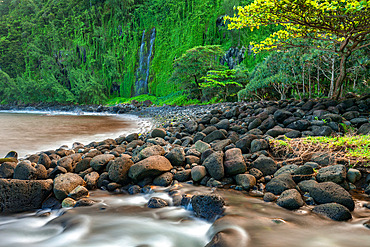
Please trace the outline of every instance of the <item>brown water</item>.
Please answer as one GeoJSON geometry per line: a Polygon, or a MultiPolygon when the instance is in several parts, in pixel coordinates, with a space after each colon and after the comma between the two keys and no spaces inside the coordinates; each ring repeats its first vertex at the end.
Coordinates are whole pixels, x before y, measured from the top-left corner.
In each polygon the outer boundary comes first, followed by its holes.
{"type": "Polygon", "coordinates": [[[4,157],[11,150],[17,151],[20,157],[40,151],[58,148],[63,145],[72,146],[73,142],[79,142],[87,144],[93,141],[100,141],[109,138],[116,138],[120,135],[129,133],[142,131],[151,124],[147,121],[132,116],[122,115],[75,115],[57,114],[48,112],[40,113],[18,113],[0,112],[0,157],[4,157]]]}

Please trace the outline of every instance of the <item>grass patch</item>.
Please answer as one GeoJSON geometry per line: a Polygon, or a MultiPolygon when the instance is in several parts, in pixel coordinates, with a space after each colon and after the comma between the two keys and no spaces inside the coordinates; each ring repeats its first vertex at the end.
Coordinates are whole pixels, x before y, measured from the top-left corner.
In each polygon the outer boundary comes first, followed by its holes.
{"type": "Polygon", "coordinates": [[[309,161],[312,155],[317,152],[324,152],[328,153],[335,158],[336,162],[347,164],[349,166],[370,166],[370,135],[344,135],[346,136],[328,137],[309,137],[293,139],[286,138],[285,140],[270,140],[271,151],[273,156],[279,157],[284,161],[288,163],[303,163],[309,161]]]}
{"type": "Polygon", "coordinates": [[[190,100],[189,101],[188,96],[181,91],[179,91],[162,97],[157,97],[153,95],[140,95],[135,97],[129,98],[118,97],[111,99],[107,100],[105,104],[109,106],[112,106],[118,104],[131,103],[133,99],[134,100],[141,102],[148,100],[152,101],[154,106],[173,105],[182,106],[189,105],[193,105],[195,104],[202,105],[218,103],[221,102],[215,98],[211,100],[206,102],[202,102],[199,100],[194,99],[190,100]]]}

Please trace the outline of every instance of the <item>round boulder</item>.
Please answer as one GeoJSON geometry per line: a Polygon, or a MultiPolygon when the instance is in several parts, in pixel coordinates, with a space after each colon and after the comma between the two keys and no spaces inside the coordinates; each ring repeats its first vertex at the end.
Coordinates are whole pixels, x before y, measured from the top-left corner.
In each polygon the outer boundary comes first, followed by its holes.
{"type": "Polygon", "coordinates": [[[249,174],[237,174],[235,178],[237,184],[243,187],[243,189],[248,190],[252,188],[252,187],[256,185],[256,179],[253,175],[249,174]]]}
{"type": "Polygon", "coordinates": [[[128,172],[129,177],[133,179],[134,181],[138,181],[146,177],[154,177],[159,175],[162,173],[170,171],[173,167],[168,159],[162,156],[152,156],[145,159],[133,165],[129,168],[129,174],[128,172]]]}
{"type": "Polygon", "coordinates": [[[221,152],[215,152],[211,154],[204,160],[203,165],[204,166],[206,167],[208,174],[209,174],[214,178],[217,180],[218,180],[223,178],[225,173],[224,172],[223,158],[224,154],[221,152]]]}
{"type": "Polygon", "coordinates": [[[99,172],[100,171],[104,170],[105,166],[107,165],[109,161],[114,159],[115,157],[114,155],[110,154],[101,154],[96,156],[90,161],[90,165],[94,170],[99,172]]]}
{"type": "Polygon", "coordinates": [[[55,196],[58,200],[62,200],[67,197],[70,192],[78,186],[81,185],[85,185],[85,181],[78,175],[73,173],[65,173],[67,174],[62,174],[58,176],[54,179],[54,187],[53,189],[55,196]]]}
{"type": "Polygon", "coordinates": [[[108,172],[109,178],[113,181],[122,184],[127,184],[129,181],[128,173],[130,168],[135,163],[131,160],[131,156],[124,154],[120,157],[119,157],[113,161],[109,167],[108,172]]]}
{"type": "Polygon", "coordinates": [[[233,175],[244,173],[247,169],[246,164],[243,157],[241,149],[237,148],[233,148],[228,150],[225,152],[225,161],[224,165],[225,173],[232,176],[233,175]]]}
{"type": "Polygon", "coordinates": [[[277,200],[277,205],[278,205],[284,208],[292,210],[297,209],[304,205],[304,202],[302,198],[300,193],[295,189],[291,189],[284,191],[279,197],[277,200]]]}
{"type": "Polygon", "coordinates": [[[214,194],[204,194],[200,195],[194,195],[191,199],[191,204],[195,214],[198,217],[203,218],[209,221],[213,220],[218,216],[222,215],[224,211],[225,202],[223,198],[221,196],[214,194]]]}
{"type": "Polygon", "coordinates": [[[262,155],[254,161],[252,163],[252,168],[255,168],[259,170],[263,173],[264,176],[271,175],[272,175],[277,171],[278,167],[278,166],[275,161],[271,158],[262,155]]]}
{"type": "Polygon", "coordinates": [[[350,212],[347,208],[340,204],[334,203],[325,203],[327,204],[322,204],[314,207],[313,212],[324,216],[337,221],[344,221],[348,220],[352,218],[352,216],[350,212]]]}

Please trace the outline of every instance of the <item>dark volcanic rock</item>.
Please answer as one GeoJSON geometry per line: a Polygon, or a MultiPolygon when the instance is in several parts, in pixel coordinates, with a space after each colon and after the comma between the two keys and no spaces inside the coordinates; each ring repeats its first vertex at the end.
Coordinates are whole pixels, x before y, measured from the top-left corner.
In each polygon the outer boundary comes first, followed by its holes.
{"type": "Polygon", "coordinates": [[[185,153],[183,149],[184,148],[176,147],[170,151],[165,157],[170,161],[173,166],[182,166],[184,164],[185,160],[185,153]]]}
{"type": "Polygon", "coordinates": [[[287,209],[294,210],[292,209],[297,209],[304,205],[304,202],[302,198],[300,193],[295,189],[288,189],[290,190],[285,190],[279,197],[277,200],[277,205],[278,205],[287,209]]]}
{"type": "Polygon", "coordinates": [[[213,220],[217,217],[222,215],[224,211],[225,202],[224,200],[221,196],[214,194],[205,194],[201,195],[194,195],[191,199],[191,204],[195,214],[198,217],[203,218],[209,221],[213,220]]]}
{"type": "Polygon", "coordinates": [[[153,197],[148,201],[147,206],[150,208],[160,208],[168,206],[168,203],[163,199],[157,197],[153,197]]]}
{"type": "Polygon", "coordinates": [[[332,203],[333,202],[338,203],[346,207],[351,211],[353,211],[355,206],[354,202],[350,194],[343,188],[337,184],[336,184],[332,182],[325,182],[323,183],[319,183],[310,189],[310,194],[313,198],[318,204],[332,203]]]}
{"type": "Polygon", "coordinates": [[[95,170],[99,172],[100,171],[104,170],[105,166],[107,165],[109,161],[114,159],[115,157],[114,155],[110,154],[100,154],[102,155],[95,156],[90,162],[90,166],[95,170]]]}
{"type": "Polygon", "coordinates": [[[146,177],[154,177],[159,175],[162,173],[170,171],[173,167],[168,159],[162,156],[152,156],[141,161],[131,166],[129,170],[129,177],[133,179],[134,181],[138,181],[141,180],[146,177]]]}
{"type": "Polygon", "coordinates": [[[51,179],[47,180],[29,180],[7,179],[0,179],[0,212],[5,213],[12,213],[25,211],[35,209],[41,208],[42,202],[51,194],[53,187],[53,182],[51,179]]]}
{"type": "Polygon", "coordinates": [[[115,182],[123,185],[129,183],[129,180],[128,173],[131,166],[134,165],[133,161],[131,160],[131,156],[123,154],[122,156],[112,161],[111,165],[109,166],[108,173],[110,179],[115,182]]]}
{"type": "Polygon", "coordinates": [[[265,177],[267,175],[272,175],[277,171],[278,167],[278,166],[274,160],[268,157],[261,155],[263,156],[261,156],[253,162],[252,163],[252,167],[257,169],[261,171],[265,177]]]}
{"type": "Polygon", "coordinates": [[[166,172],[158,176],[153,180],[153,184],[159,186],[165,186],[163,187],[169,186],[172,182],[173,178],[173,174],[170,172],[166,172]]]}
{"type": "Polygon", "coordinates": [[[5,162],[0,165],[0,178],[12,178],[14,174],[14,170],[17,165],[17,163],[13,162],[5,162]]]}
{"type": "Polygon", "coordinates": [[[32,165],[30,161],[26,160],[22,161],[21,161],[16,167],[14,171],[14,179],[27,180],[37,179],[37,172],[35,167],[33,166],[32,165]]]}
{"type": "Polygon", "coordinates": [[[340,204],[334,203],[325,203],[327,204],[323,204],[316,206],[315,207],[312,211],[319,214],[329,218],[333,220],[340,221],[344,221],[348,220],[352,218],[352,216],[350,212],[347,208],[340,204]]]}
{"type": "Polygon", "coordinates": [[[204,142],[209,143],[210,143],[216,140],[221,140],[226,139],[226,137],[223,131],[220,130],[216,130],[212,132],[206,136],[203,140],[204,142]]]}
{"type": "Polygon", "coordinates": [[[334,166],[329,166],[322,168],[319,170],[317,175],[316,178],[318,182],[328,182],[330,181],[339,184],[345,181],[347,174],[346,167],[343,165],[332,165],[334,166]]]}
{"type": "Polygon", "coordinates": [[[224,156],[222,152],[215,152],[211,154],[204,160],[203,165],[204,166],[205,166],[208,172],[211,176],[217,180],[218,180],[224,177],[224,171],[223,160],[223,156],[224,156]]]}
{"type": "Polygon", "coordinates": [[[228,150],[225,153],[225,160],[224,165],[225,173],[228,175],[234,175],[244,173],[247,169],[246,164],[242,155],[241,149],[237,148],[233,148],[228,150]]]}
{"type": "Polygon", "coordinates": [[[62,200],[67,197],[70,192],[78,186],[81,185],[85,185],[85,182],[79,175],[71,173],[65,173],[67,174],[62,174],[58,176],[54,179],[54,187],[53,189],[55,197],[59,200],[62,200]]]}
{"type": "Polygon", "coordinates": [[[266,191],[270,192],[276,195],[278,195],[282,193],[286,190],[295,188],[296,185],[292,178],[292,176],[288,174],[282,174],[274,178],[266,184],[266,191]]]}

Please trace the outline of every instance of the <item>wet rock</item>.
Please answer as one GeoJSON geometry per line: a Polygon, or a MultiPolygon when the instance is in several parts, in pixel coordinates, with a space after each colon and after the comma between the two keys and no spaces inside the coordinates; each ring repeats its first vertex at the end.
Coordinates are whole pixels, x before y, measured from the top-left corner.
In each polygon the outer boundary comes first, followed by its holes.
{"type": "Polygon", "coordinates": [[[32,165],[30,161],[26,160],[19,162],[17,166],[15,167],[14,172],[14,179],[26,180],[30,180],[37,179],[37,172],[35,167],[33,166],[32,165]]]}
{"type": "Polygon", "coordinates": [[[290,190],[285,190],[279,197],[277,200],[277,205],[278,205],[284,208],[292,210],[297,209],[304,205],[304,202],[302,198],[300,193],[295,189],[288,189],[290,190]]]}
{"type": "Polygon", "coordinates": [[[264,194],[263,199],[265,202],[272,202],[276,201],[277,197],[277,196],[270,192],[268,192],[264,194]]]}
{"type": "Polygon", "coordinates": [[[156,128],[154,129],[153,129],[151,133],[151,137],[154,138],[158,137],[163,138],[166,136],[166,132],[165,129],[160,128],[156,128]]]}
{"type": "Polygon", "coordinates": [[[228,150],[225,152],[225,160],[224,165],[225,173],[228,175],[234,175],[244,173],[247,169],[246,164],[242,155],[241,149],[237,148],[233,148],[228,150]]]}
{"type": "Polygon", "coordinates": [[[12,178],[14,174],[14,171],[17,165],[17,163],[13,162],[5,162],[0,165],[0,178],[12,178]]]}
{"type": "Polygon", "coordinates": [[[134,181],[138,181],[146,177],[154,177],[159,175],[162,173],[170,171],[173,167],[168,159],[162,156],[152,156],[145,159],[131,166],[128,173],[129,177],[133,179],[134,181]]]}
{"type": "Polygon", "coordinates": [[[116,157],[114,155],[110,154],[100,154],[102,155],[98,155],[93,158],[92,159],[90,162],[90,166],[96,171],[103,171],[110,160],[112,160],[116,157]]]}
{"type": "Polygon", "coordinates": [[[239,185],[243,187],[243,189],[248,190],[249,190],[255,186],[256,184],[256,179],[253,175],[247,174],[237,174],[235,178],[237,185],[239,185]]]}
{"type": "Polygon", "coordinates": [[[129,183],[130,179],[129,180],[128,174],[130,167],[134,165],[134,163],[131,159],[131,156],[123,154],[122,156],[112,161],[111,165],[109,166],[108,173],[110,179],[115,182],[123,185],[129,183]]]}
{"type": "Polygon", "coordinates": [[[189,180],[190,180],[191,176],[191,169],[187,169],[185,170],[176,172],[175,176],[174,174],[174,179],[180,182],[185,182],[189,180]]]}
{"type": "Polygon", "coordinates": [[[42,203],[41,209],[49,209],[53,210],[55,209],[59,209],[61,208],[61,204],[59,200],[58,200],[53,196],[49,197],[42,203]]]}
{"type": "Polygon", "coordinates": [[[55,197],[59,200],[62,200],[67,197],[70,192],[78,186],[81,185],[85,185],[85,181],[78,175],[73,173],[65,173],[67,174],[62,174],[58,176],[54,179],[54,187],[53,189],[55,197]]]}
{"type": "Polygon", "coordinates": [[[75,200],[78,200],[84,197],[87,197],[89,194],[88,188],[87,190],[84,186],[78,185],[80,186],[78,186],[69,193],[68,196],[69,197],[75,200]]]}
{"type": "Polygon", "coordinates": [[[283,174],[271,179],[266,185],[266,191],[270,192],[276,195],[278,195],[282,193],[286,190],[295,188],[296,185],[292,178],[292,176],[288,174],[283,174]]]}
{"type": "Polygon", "coordinates": [[[83,199],[78,200],[75,205],[75,207],[85,207],[94,205],[96,202],[90,199],[86,198],[81,198],[83,199]]]}
{"type": "Polygon", "coordinates": [[[198,217],[203,218],[209,221],[213,220],[217,217],[222,215],[224,211],[225,202],[223,198],[221,196],[214,194],[204,194],[200,195],[194,195],[191,199],[191,204],[195,214],[198,217]]]}
{"type": "Polygon", "coordinates": [[[89,189],[92,190],[97,188],[98,182],[100,175],[99,177],[99,173],[98,173],[94,171],[95,172],[88,173],[88,174],[84,176],[84,181],[86,182],[86,186],[88,190],[89,189]]]}
{"type": "Polygon", "coordinates": [[[343,165],[331,165],[333,166],[328,166],[320,169],[318,172],[316,176],[317,181],[320,182],[326,182],[330,181],[339,184],[345,181],[347,173],[346,171],[346,167],[343,165]]]}
{"type": "Polygon", "coordinates": [[[355,206],[354,202],[350,194],[338,184],[331,182],[322,182],[324,183],[319,183],[312,187],[309,192],[311,196],[312,196],[316,203],[320,204],[331,203],[333,202],[338,203],[346,207],[351,211],[353,211],[355,206]]]}
{"type": "Polygon", "coordinates": [[[278,167],[278,166],[274,160],[268,157],[262,155],[259,157],[251,164],[252,168],[255,168],[259,170],[263,173],[264,176],[268,175],[272,175],[277,171],[278,167]]]}
{"type": "Polygon", "coordinates": [[[165,187],[170,185],[172,183],[173,179],[173,174],[170,172],[166,172],[158,176],[153,180],[153,184],[157,186],[161,186],[165,187]]]}
{"type": "Polygon", "coordinates": [[[74,207],[76,205],[76,201],[74,199],[70,198],[65,198],[62,202],[62,207],[65,208],[74,207]]]}
{"type": "Polygon", "coordinates": [[[159,145],[155,145],[147,147],[140,151],[139,156],[139,160],[145,159],[151,156],[160,155],[164,155],[165,153],[165,151],[163,147],[159,145]]]}
{"type": "Polygon", "coordinates": [[[150,208],[160,208],[168,206],[168,203],[163,199],[157,197],[153,197],[148,201],[147,206],[150,208]]]}
{"type": "Polygon", "coordinates": [[[208,174],[209,174],[214,178],[217,180],[218,180],[224,177],[224,175],[223,156],[224,156],[222,152],[215,152],[211,154],[204,160],[203,165],[204,166],[206,167],[208,174]]]}
{"type": "Polygon", "coordinates": [[[165,157],[170,161],[173,166],[182,166],[184,164],[185,160],[185,154],[184,149],[179,147],[176,147],[170,151],[165,157]]]}
{"type": "Polygon", "coordinates": [[[365,191],[364,189],[365,194],[370,195],[370,184],[365,188],[365,191]]]}
{"type": "Polygon", "coordinates": [[[137,185],[133,185],[128,188],[128,193],[131,195],[137,194],[141,192],[141,187],[137,185]]]}
{"type": "Polygon", "coordinates": [[[207,174],[206,168],[203,166],[196,166],[191,169],[191,175],[192,179],[196,182],[201,181],[207,174]]]}
{"type": "Polygon", "coordinates": [[[314,207],[313,212],[324,216],[337,221],[344,221],[348,220],[352,218],[352,216],[350,212],[347,208],[340,204],[334,203],[325,203],[327,204],[322,204],[314,207]]]}
{"type": "Polygon", "coordinates": [[[51,179],[45,180],[30,180],[8,179],[0,179],[0,212],[5,213],[10,213],[21,212],[40,208],[43,202],[52,192],[53,186],[53,182],[51,179]]]}

